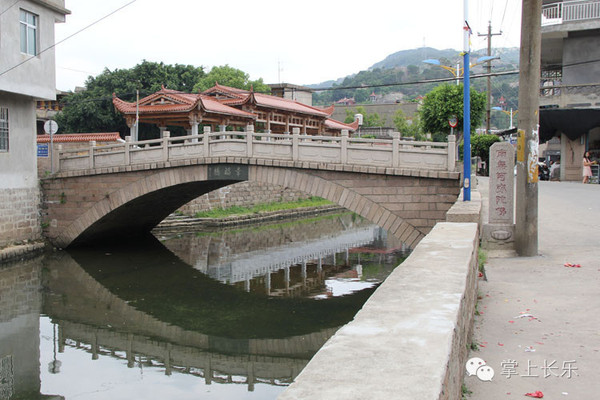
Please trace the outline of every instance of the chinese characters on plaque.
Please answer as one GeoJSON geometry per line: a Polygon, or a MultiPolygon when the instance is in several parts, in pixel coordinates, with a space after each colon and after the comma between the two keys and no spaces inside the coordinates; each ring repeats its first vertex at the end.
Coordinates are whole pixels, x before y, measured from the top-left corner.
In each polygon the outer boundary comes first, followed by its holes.
{"type": "Polygon", "coordinates": [[[489,224],[513,224],[514,194],[514,151],[513,146],[509,143],[504,142],[502,143],[495,143],[490,149],[489,210],[489,224]]]}
{"type": "Polygon", "coordinates": [[[512,144],[505,142],[502,142],[491,145],[490,152],[489,195],[489,220],[483,227],[483,235],[482,239],[490,249],[503,249],[510,250],[514,243],[514,224],[513,220],[514,214],[514,163],[515,151],[512,144]]]}
{"type": "Polygon", "coordinates": [[[213,164],[208,166],[208,180],[230,180],[243,181],[248,180],[248,165],[232,164],[213,164]]]}

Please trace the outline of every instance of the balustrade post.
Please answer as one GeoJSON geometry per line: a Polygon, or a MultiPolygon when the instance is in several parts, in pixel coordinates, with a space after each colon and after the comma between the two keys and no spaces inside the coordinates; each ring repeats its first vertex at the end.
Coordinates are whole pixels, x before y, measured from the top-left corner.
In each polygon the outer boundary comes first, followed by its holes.
{"type": "Polygon", "coordinates": [[[52,161],[54,163],[53,170],[55,172],[59,172],[60,168],[60,161],[62,154],[63,148],[62,144],[59,144],[57,147],[57,157],[54,157],[52,161]]]}
{"type": "Polygon", "coordinates": [[[347,164],[348,160],[348,152],[347,154],[348,143],[349,131],[347,130],[342,130],[341,133],[341,163],[343,164],[347,164]]]}
{"type": "Polygon", "coordinates": [[[456,161],[456,136],[454,135],[448,135],[448,170],[449,172],[453,172],[455,171],[456,161]]]}
{"type": "Polygon", "coordinates": [[[247,125],[246,132],[247,153],[247,158],[252,158],[253,156],[253,149],[254,129],[254,125],[247,125]]]}
{"type": "Polygon", "coordinates": [[[89,168],[92,169],[93,169],[95,164],[94,161],[94,149],[96,145],[96,141],[90,141],[89,144],[89,168]]]}
{"type": "Polygon", "coordinates": [[[125,137],[124,150],[124,161],[125,165],[129,165],[130,163],[130,150],[131,140],[131,136],[127,136],[125,137]]]}
{"type": "Polygon", "coordinates": [[[198,136],[197,138],[198,132],[198,128],[199,124],[197,121],[193,121],[191,125],[191,135],[194,136],[192,140],[190,141],[193,143],[197,143],[198,141],[198,136]]]}
{"type": "Polygon", "coordinates": [[[396,168],[399,167],[399,150],[400,132],[392,132],[392,167],[396,168]]]}
{"type": "Polygon", "coordinates": [[[203,129],[203,149],[204,157],[210,157],[210,144],[209,146],[210,139],[211,127],[206,125],[203,129]]]}
{"type": "Polygon", "coordinates": [[[299,157],[299,137],[300,129],[298,128],[293,128],[292,131],[292,157],[293,161],[298,161],[299,157]]]}
{"type": "Polygon", "coordinates": [[[162,157],[163,161],[168,161],[169,151],[169,146],[170,132],[168,131],[164,131],[163,133],[162,148],[162,157]]]}

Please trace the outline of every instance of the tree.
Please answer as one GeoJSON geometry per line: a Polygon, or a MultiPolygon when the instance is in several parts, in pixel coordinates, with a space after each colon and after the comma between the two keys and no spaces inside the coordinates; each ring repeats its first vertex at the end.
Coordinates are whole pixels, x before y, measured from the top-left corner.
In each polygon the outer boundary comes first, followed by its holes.
{"type": "Polygon", "coordinates": [[[209,73],[198,81],[193,89],[194,92],[207,90],[208,88],[212,87],[217,83],[221,85],[247,90],[253,89],[255,92],[266,93],[270,93],[270,87],[263,82],[262,78],[253,81],[249,79],[249,75],[241,70],[225,65],[223,66],[214,66],[209,73]]]}
{"type": "MultiPolygon", "coordinates": [[[[456,115],[458,122],[455,131],[462,132],[463,128],[463,85],[447,85],[438,86],[426,95],[424,102],[420,110],[420,113],[423,125],[423,129],[434,134],[442,134],[445,136],[450,133],[450,127],[448,122],[449,116],[456,115]]],[[[471,132],[474,132],[477,126],[481,125],[485,112],[486,98],[485,93],[481,93],[472,89],[470,93],[470,112],[471,132]]]]}
{"type": "Polygon", "coordinates": [[[363,127],[380,127],[384,125],[380,115],[377,113],[370,113],[372,114],[367,113],[365,107],[359,106],[355,109],[346,109],[346,114],[345,123],[351,123],[355,121],[354,114],[363,114],[363,127]]]}
{"type": "MultiPolygon", "coordinates": [[[[63,111],[58,114],[56,119],[64,132],[98,132],[119,131],[123,137],[129,134],[129,129],[122,115],[114,110],[112,102],[113,92],[120,98],[127,101],[136,101],[136,90],[140,90],[140,97],[148,95],[161,89],[163,85],[168,88],[185,92],[190,92],[197,83],[205,74],[203,68],[190,65],[168,65],[145,60],[131,69],[117,69],[113,70],[105,69],[99,76],[87,78],[85,85],[86,91],[70,94],[63,99],[63,111]]],[[[150,125],[140,124],[140,139],[155,137],[158,133],[158,128],[150,125]]]]}
{"type": "MultiPolygon", "coordinates": [[[[472,157],[478,157],[485,163],[486,167],[483,174],[487,175],[489,170],[489,150],[492,145],[497,142],[500,142],[501,140],[498,136],[485,134],[483,135],[475,135],[471,137],[471,153],[472,157]]],[[[460,150],[460,154],[462,154],[462,150],[463,148],[461,143],[460,150]]]]}

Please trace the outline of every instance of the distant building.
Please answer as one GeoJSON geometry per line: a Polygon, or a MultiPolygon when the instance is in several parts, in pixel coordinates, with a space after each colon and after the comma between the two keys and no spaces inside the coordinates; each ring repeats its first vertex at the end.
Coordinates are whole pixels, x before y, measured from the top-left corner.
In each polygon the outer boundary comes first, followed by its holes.
{"type": "Polygon", "coordinates": [[[314,91],[310,88],[303,86],[295,85],[287,83],[281,83],[279,84],[268,84],[271,88],[271,93],[273,96],[280,97],[286,99],[295,101],[311,106],[313,105],[313,100],[312,95],[314,91]]]}
{"type": "Polygon", "coordinates": [[[354,98],[343,98],[339,100],[338,100],[333,104],[338,105],[345,105],[349,106],[357,104],[354,98]]]}
{"type": "Polygon", "coordinates": [[[582,179],[582,161],[584,152],[589,150],[595,160],[600,158],[600,0],[586,0],[570,1],[544,0],[542,18],[541,71],[540,110],[540,142],[544,142],[554,137],[560,138],[561,180],[571,180],[578,181],[582,179]]]}
{"type": "Polygon", "coordinates": [[[62,110],[61,99],[70,93],[68,93],[56,90],[56,100],[38,100],[36,103],[36,114],[37,126],[36,130],[38,135],[45,134],[44,129],[44,125],[46,121],[50,120],[54,120],[57,114],[62,110]]]}
{"type": "Polygon", "coordinates": [[[377,96],[374,91],[373,91],[369,97],[372,103],[375,103],[377,99],[377,96]]]}
{"type": "Polygon", "coordinates": [[[51,101],[56,99],[54,40],[54,24],[64,22],[66,15],[70,13],[64,6],[64,0],[22,0],[17,2],[3,2],[2,11],[0,15],[0,46],[2,55],[0,61],[0,247],[17,242],[39,238],[41,230],[38,215],[39,198],[35,143],[36,129],[36,100],[51,101]]]}

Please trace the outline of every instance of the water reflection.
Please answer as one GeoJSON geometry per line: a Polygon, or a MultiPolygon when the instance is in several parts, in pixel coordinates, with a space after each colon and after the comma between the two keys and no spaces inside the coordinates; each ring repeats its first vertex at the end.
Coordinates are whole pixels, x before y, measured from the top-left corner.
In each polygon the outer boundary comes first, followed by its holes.
{"type": "Polygon", "coordinates": [[[56,393],[69,398],[231,398],[272,399],[296,377],[312,356],[339,327],[351,319],[381,281],[402,259],[401,245],[387,246],[385,233],[349,214],[287,224],[217,233],[179,234],[159,240],[149,237],[143,242],[98,247],[51,254],[40,260],[0,269],[0,374],[0,399],[41,398],[39,393],[56,393]]]}

